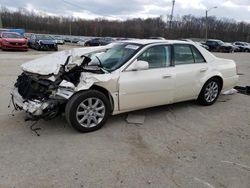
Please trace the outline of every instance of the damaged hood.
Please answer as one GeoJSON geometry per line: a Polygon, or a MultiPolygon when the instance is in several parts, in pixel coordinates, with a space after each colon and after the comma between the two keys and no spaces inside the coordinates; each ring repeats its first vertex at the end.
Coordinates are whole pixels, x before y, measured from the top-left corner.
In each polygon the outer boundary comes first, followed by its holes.
{"type": "Polygon", "coordinates": [[[109,46],[102,46],[100,47],[93,47],[77,48],[69,50],[59,52],[30,61],[26,63],[25,63],[21,66],[23,71],[36,74],[43,75],[43,76],[50,75],[56,75],[59,73],[60,69],[66,62],[69,57],[69,60],[68,65],[73,64],[81,65],[82,60],[81,56],[90,53],[97,51],[104,50],[110,48],[109,46]]]}

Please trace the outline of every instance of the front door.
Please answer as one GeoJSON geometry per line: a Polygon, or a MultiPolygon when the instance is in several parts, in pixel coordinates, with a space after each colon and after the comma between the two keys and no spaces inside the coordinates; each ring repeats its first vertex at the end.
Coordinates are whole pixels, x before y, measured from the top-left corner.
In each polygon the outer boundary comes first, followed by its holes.
{"type": "Polygon", "coordinates": [[[174,71],[174,67],[171,67],[170,63],[171,61],[171,46],[161,45],[159,46],[154,46],[147,49],[137,58],[138,62],[140,60],[147,61],[149,64],[149,69],[145,70],[131,71],[127,71],[121,72],[119,82],[119,110],[124,111],[139,109],[149,107],[167,104],[173,102],[173,85],[175,76],[174,71]]]}

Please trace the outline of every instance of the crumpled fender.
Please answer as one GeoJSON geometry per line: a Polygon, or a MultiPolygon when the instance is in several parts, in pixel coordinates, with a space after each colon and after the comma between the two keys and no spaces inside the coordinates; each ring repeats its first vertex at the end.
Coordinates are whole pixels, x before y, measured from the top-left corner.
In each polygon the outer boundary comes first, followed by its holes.
{"type": "Polygon", "coordinates": [[[80,81],[80,82],[76,88],[75,87],[75,91],[87,90],[88,89],[95,84],[100,85],[98,84],[102,83],[108,84],[108,82],[113,80],[115,81],[119,78],[119,74],[118,73],[112,74],[96,74],[85,72],[81,74],[80,81]]]}

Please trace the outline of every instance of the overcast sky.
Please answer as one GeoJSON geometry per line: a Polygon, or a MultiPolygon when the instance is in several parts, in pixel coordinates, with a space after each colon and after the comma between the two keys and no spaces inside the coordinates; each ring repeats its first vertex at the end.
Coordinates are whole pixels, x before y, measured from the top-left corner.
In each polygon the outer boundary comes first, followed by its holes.
{"type": "MultiPolygon", "coordinates": [[[[138,17],[144,18],[151,17],[155,17],[161,15],[169,15],[171,11],[172,0],[0,0],[0,6],[4,6],[13,9],[22,7],[37,12],[42,12],[51,14],[56,15],[72,16],[84,18],[89,19],[100,17],[105,17],[111,19],[124,19],[138,17]]],[[[205,16],[205,10],[215,6],[219,7],[210,11],[209,14],[214,16],[228,18],[232,18],[238,21],[245,21],[250,22],[250,0],[176,0],[175,9],[175,14],[180,16],[188,14],[199,16],[205,16]]]]}

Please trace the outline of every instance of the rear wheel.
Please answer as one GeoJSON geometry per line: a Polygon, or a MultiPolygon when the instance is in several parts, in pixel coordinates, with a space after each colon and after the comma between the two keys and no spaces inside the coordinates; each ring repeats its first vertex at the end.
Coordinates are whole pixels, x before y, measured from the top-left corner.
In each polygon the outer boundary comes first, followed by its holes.
{"type": "Polygon", "coordinates": [[[109,101],[106,96],[102,93],[98,91],[94,90],[90,90],[88,91],[82,92],[75,95],[69,100],[66,106],[65,112],[66,118],[69,124],[78,131],[81,132],[90,132],[95,131],[99,129],[104,125],[107,120],[107,119],[110,114],[110,105],[109,101]]]}
{"type": "Polygon", "coordinates": [[[204,105],[206,106],[214,104],[219,96],[221,91],[222,85],[218,78],[212,78],[206,82],[201,91],[197,101],[202,105],[204,105]]]}

